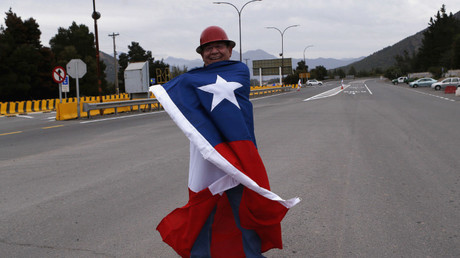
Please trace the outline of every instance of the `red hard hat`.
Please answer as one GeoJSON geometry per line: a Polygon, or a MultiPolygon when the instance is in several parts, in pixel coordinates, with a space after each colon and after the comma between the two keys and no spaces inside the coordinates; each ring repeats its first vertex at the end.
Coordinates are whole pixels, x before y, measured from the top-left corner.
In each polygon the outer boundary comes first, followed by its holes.
{"type": "Polygon", "coordinates": [[[217,26],[210,26],[203,31],[200,37],[200,45],[196,50],[197,53],[201,54],[203,45],[213,42],[219,41],[223,41],[228,42],[230,47],[232,48],[235,46],[235,42],[228,39],[227,35],[223,29],[217,26]]]}

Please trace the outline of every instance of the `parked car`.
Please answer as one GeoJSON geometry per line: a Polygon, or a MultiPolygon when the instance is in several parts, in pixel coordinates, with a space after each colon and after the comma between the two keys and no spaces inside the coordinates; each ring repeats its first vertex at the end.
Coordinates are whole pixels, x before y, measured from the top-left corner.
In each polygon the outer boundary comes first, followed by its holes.
{"type": "Polygon", "coordinates": [[[433,84],[437,82],[435,79],[431,78],[421,78],[419,79],[414,81],[410,83],[409,82],[409,86],[414,88],[421,87],[425,87],[423,86],[429,87],[433,84]]]}
{"type": "Polygon", "coordinates": [[[441,90],[441,89],[446,87],[447,86],[453,86],[457,87],[460,86],[460,78],[456,77],[449,77],[451,78],[447,78],[439,82],[437,82],[431,85],[431,89],[432,88],[436,90],[441,90]]]}
{"type": "Polygon", "coordinates": [[[401,83],[407,83],[408,79],[408,77],[400,77],[396,79],[391,80],[393,81],[391,82],[395,85],[401,83]]]}
{"type": "Polygon", "coordinates": [[[323,83],[320,81],[313,79],[309,80],[307,80],[307,85],[310,86],[317,85],[321,86],[323,83]]]}

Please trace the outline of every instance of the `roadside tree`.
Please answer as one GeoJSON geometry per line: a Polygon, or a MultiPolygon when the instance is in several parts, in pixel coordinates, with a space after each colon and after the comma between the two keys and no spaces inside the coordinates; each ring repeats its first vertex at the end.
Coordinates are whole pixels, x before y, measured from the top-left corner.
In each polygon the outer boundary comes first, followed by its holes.
{"type": "Polygon", "coordinates": [[[454,40],[456,35],[460,34],[460,21],[453,16],[452,13],[448,14],[446,12],[445,5],[442,5],[441,9],[437,13],[434,18],[430,18],[429,26],[425,32],[423,33],[424,37],[422,41],[422,44],[416,57],[416,70],[421,71],[427,71],[428,68],[433,67],[445,68],[449,69],[452,68],[452,49],[454,40]]]}
{"type": "Polygon", "coordinates": [[[143,48],[142,48],[138,42],[131,42],[131,45],[128,46],[128,53],[121,53],[119,56],[119,79],[120,83],[119,85],[121,93],[125,91],[124,76],[124,72],[127,67],[129,63],[138,62],[143,62],[148,61],[149,65],[149,74],[150,78],[157,78],[157,69],[159,69],[163,72],[167,70],[169,71],[169,65],[165,64],[162,60],[158,60],[154,61],[151,51],[147,51],[143,48]]]}
{"type": "Polygon", "coordinates": [[[6,27],[0,27],[0,101],[15,101],[37,99],[52,98],[57,96],[57,88],[51,77],[51,73],[54,62],[53,54],[50,49],[42,46],[40,40],[41,31],[39,30],[39,26],[32,17],[24,21],[15,13],[11,9],[6,13],[5,24],[6,27]]]}
{"type": "MultiPolygon", "coordinates": [[[[56,64],[64,67],[72,59],[81,59],[87,66],[87,73],[79,80],[80,88],[80,94],[83,96],[99,96],[97,74],[96,50],[94,42],[94,34],[90,32],[88,27],[82,24],[78,26],[74,21],[71,26],[67,29],[60,27],[57,34],[49,41],[52,50],[56,57],[56,64]]],[[[114,93],[114,89],[108,89],[105,73],[101,73],[101,83],[102,93],[105,94],[114,93]]],[[[74,96],[75,92],[75,83],[71,84],[70,96],[74,96]]],[[[105,70],[105,65],[100,59],[99,63],[101,71],[105,70]]]]}

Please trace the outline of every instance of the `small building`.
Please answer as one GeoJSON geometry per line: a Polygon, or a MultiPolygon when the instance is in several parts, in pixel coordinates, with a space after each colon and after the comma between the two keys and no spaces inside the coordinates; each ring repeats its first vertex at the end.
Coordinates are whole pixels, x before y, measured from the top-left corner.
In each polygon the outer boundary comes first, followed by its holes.
{"type": "Polygon", "coordinates": [[[433,75],[429,72],[421,72],[419,73],[412,73],[408,74],[408,78],[420,78],[429,77],[433,77],[433,75]]]}
{"type": "Polygon", "coordinates": [[[448,70],[448,72],[444,74],[444,77],[460,77],[460,70],[448,70]]]}
{"type": "Polygon", "coordinates": [[[125,92],[129,94],[131,98],[148,98],[149,94],[149,84],[150,82],[148,61],[142,62],[129,63],[127,67],[124,72],[125,86],[125,92]]]}

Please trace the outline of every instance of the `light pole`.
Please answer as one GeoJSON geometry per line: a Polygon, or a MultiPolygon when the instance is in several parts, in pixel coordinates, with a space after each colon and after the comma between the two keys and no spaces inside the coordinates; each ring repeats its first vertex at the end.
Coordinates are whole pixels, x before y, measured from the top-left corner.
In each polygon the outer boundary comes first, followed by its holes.
{"type": "Polygon", "coordinates": [[[234,5],[232,3],[226,2],[213,2],[213,4],[226,4],[230,5],[234,7],[238,13],[239,21],[239,38],[240,56],[240,61],[242,61],[242,52],[241,35],[241,13],[244,7],[249,4],[249,3],[259,1],[263,1],[261,0],[252,0],[246,3],[239,9],[234,5]]]}
{"type": "MultiPolygon", "coordinates": [[[[97,21],[101,16],[101,14],[100,13],[96,11],[95,2],[95,0],[93,0],[93,10],[92,17],[94,20],[95,35],[96,55],[97,75],[98,86],[98,90],[99,94],[100,102],[102,102],[102,98],[101,93],[102,95],[101,81],[101,77],[99,59],[99,49],[98,36],[97,21]]],[[[102,109],[100,110],[101,114],[103,112],[102,109]]]]}
{"type": "Polygon", "coordinates": [[[282,58],[281,71],[281,78],[283,78],[284,74],[284,40],[284,34],[288,28],[297,27],[301,25],[292,25],[287,27],[282,31],[279,29],[275,27],[265,27],[268,29],[276,29],[279,33],[280,31],[281,37],[281,42],[282,50],[280,54],[282,58]]]}
{"type": "MultiPolygon", "coordinates": [[[[308,72],[307,69],[306,61],[305,56],[305,52],[308,48],[313,47],[313,45],[309,45],[306,47],[305,48],[303,52],[303,57],[305,68],[305,74],[308,72]]],[[[308,79],[308,75],[307,78],[305,79],[308,79]]]]}

